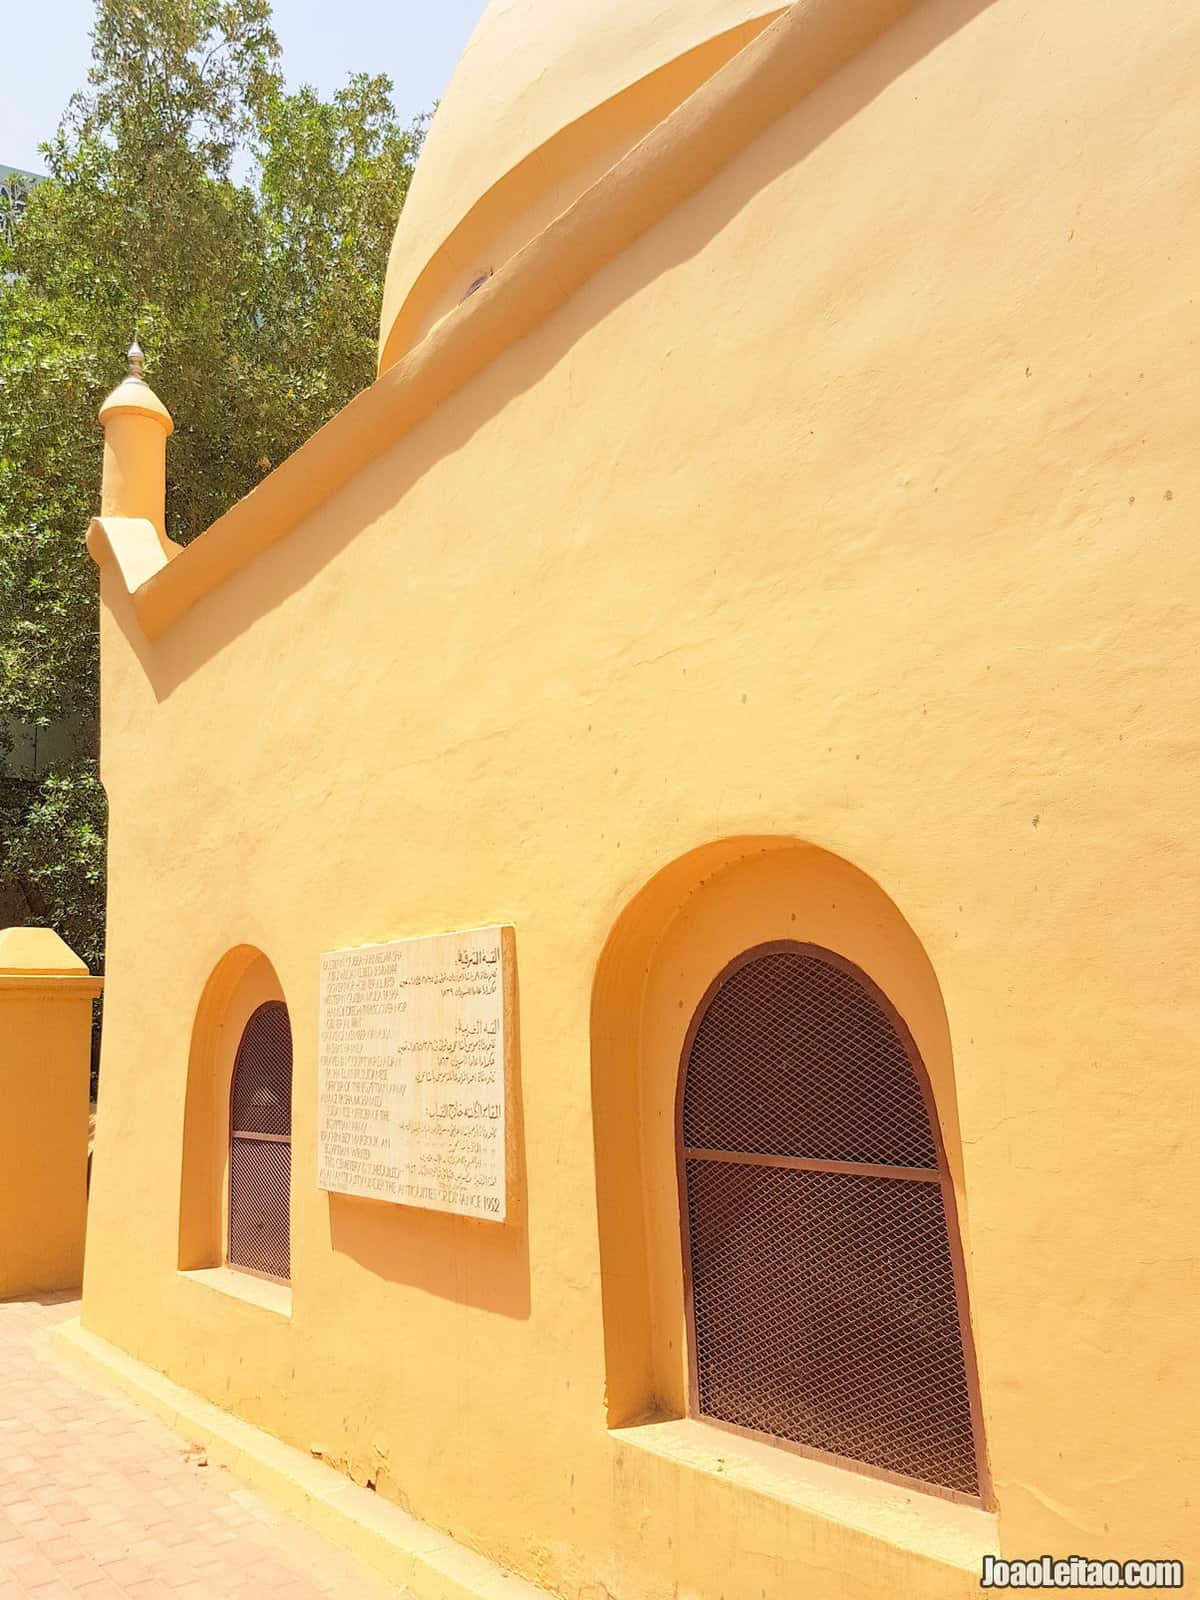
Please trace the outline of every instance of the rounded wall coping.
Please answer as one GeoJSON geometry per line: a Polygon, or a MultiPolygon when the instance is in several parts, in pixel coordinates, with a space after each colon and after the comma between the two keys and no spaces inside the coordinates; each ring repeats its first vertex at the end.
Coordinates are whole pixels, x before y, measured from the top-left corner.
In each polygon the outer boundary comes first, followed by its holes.
{"type": "Polygon", "coordinates": [[[92,519],[86,538],[86,547],[95,564],[101,569],[111,562],[117,567],[126,589],[132,594],[185,548],[168,537],[149,519],[101,516],[92,519]]]}
{"type": "Polygon", "coordinates": [[[165,566],[132,590],[134,616],[145,638],[156,641],[198,603],[298,524],[501,355],[541,324],[587,281],[712,178],[744,148],[915,7],[914,0],[795,0],[544,230],[282,463],[165,566]]]}
{"type": "Polygon", "coordinates": [[[397,221],[385,279],[380,328],[381,369],[400,353],[391,331],[418,278],[449,243],[462,220],[508,173],[554,160],[550,152],[559,134],[658,74],[661,69],[722,34],[780,8],[780,0],[552,0],[492,0],[483,10],[436,109],[404,206],[397,221]]]}
{"type": "MultiPolygon", "coordinates": [[[[560,126],[485,189],[423,261],[408,261],[402,274],[397,256],[413,201],[410,194],[397,229],[385,284],[378,359],[380,374],[396,363],[439,319],[434,309],[458,279],[460,292],[465,286],[466,269],[489,276],[546,227],[553,214],[541,215],[547,197],[620,141],[628,144],[605,163],[612,166],[787,7],[776,4],[754,6],[754,15],[691,46],[560,126]],[[540,219],[517,238],[499,242],[531,215],[540,219]]],[[[595,183],[598,173],[577,184],[577,195],[595,183]]],[[[566,199],[554,209],[559,213],[571,203],[566,199]]]]}

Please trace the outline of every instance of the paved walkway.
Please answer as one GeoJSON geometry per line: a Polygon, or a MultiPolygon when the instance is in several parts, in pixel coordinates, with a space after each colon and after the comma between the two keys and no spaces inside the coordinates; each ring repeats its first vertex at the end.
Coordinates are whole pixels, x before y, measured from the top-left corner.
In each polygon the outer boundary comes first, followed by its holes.
{"type": "Polygon", "coordinates": [[[0,1600],[26,1595],[96,1600],[162,1596],[172,1600],[369,1600],[401,1600],[404,1596],[290,1515],[275,1510],[223,1468],[207,1465],[203,1453],[116,1393],[87,1389],[55,1359],[45,1334],[52,1324],[78,1312],[75,1300],[0,1302],[0,1600]]]}

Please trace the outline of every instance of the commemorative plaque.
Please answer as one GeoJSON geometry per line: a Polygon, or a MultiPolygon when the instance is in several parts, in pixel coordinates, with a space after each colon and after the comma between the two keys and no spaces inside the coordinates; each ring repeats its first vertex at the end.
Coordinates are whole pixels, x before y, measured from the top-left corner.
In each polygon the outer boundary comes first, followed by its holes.
{"type": "Polygon", "coordinates": [[[324,1190],[499,1221],[506,1217],[506,1074],[511,1046],[513,929],[495,926],[323,953],[321,958],[318,1087],[318,1186],[324,1190]]]}

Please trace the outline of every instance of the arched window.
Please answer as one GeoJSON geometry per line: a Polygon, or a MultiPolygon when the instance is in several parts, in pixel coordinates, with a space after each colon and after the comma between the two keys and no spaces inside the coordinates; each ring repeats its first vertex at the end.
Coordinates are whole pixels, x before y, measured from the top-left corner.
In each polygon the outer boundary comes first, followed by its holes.
{"type": "Polygon", "coordinates": [[[286,1281],[290,1274],[290,1208],[292,1040],[287,1008],[281,1001],[262,1003],[248,1019],[238,1048],[231,1088],[228,1262],[232,1266],[286,1281]]]}
{"type": "Polygon", "coordinates": [[[816,1454],[977,1501],[984,1491],[980,1427],[953,1194],[925,1071],[905,1026],[872,982],[846,959],[813,945],[775,944],[747,951],[722,973],[699,1007],[685,1045],[680,1101],[680,1170],[693,1410],[706,1418],[816,1454]]]}

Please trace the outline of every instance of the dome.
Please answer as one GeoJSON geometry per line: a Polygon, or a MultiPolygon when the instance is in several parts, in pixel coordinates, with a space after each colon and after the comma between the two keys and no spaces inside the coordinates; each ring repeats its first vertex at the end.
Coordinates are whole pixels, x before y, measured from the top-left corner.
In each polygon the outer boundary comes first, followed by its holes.
{"type": "Polygon", "coordinates": [[[461,58],[430,127],[391,250],[381,318],[380,371],[394,364],[439,318],[536,234],[783,8],[773,0],[491,0],[461,58]]]}

